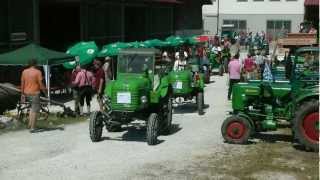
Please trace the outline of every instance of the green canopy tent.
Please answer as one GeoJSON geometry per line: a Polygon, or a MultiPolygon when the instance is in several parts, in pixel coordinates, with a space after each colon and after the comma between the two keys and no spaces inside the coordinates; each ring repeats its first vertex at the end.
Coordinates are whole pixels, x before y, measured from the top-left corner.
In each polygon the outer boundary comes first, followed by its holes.
{"type": "Polygon", "coordinates": [[[38,64],[44,67],[45,74],[45,78],[48,91],[48,97],[50,101],[50,66],[54,65],[58,65],[62,64],[66,62],[73,61],[74,57],[65,53],[47,49],[35,44],[30,44],[28,45],[13,51],[7,53],[1,54],[0,55],[0,65],[4,65],[9,66],[7,65],[18,66],[23,66],[27,65],[29,60],[32,59],[36,59],[38,64]]]}
{"type": "MultiPolygon", "coordinates": [[[[80,42],[68,49],[66,53],[78,57],[80,65],[84,65],[89,64],[95,59],[98,53],[98,48],[95,42],[93,41],[89,41],[91,42],[80,42]]],[[[71,69],[75,68],[76,64],[76,61],[70,61],[72,62],[67,62],[62,65],[67,69],[71,69]]]]}

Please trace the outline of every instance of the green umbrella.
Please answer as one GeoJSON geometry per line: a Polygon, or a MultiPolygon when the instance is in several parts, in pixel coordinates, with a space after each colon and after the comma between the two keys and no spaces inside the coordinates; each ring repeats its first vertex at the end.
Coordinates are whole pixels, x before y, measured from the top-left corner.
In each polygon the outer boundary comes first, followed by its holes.
{"type": "Polygon", "coordinates": [[[191,45],[195,45],[201,43],[198,37],[199,36],[190,36],[185,38],[186,43],[190,44],[191,45]]]}
{"type": "Polygon", "coordinates": [[[134,41],[134,42],[127,43],[128,46],[132,48],[147,48],[148,45],[143,43],[143,42],[134,41]]]}
{"type": "Polygon", "coordinates": [[[144,44],[148,47],[161,47],[165,46],[165,42],[158,39],[154,39],[150,40],[144,41],[144,44]]]}
{"type": "MultiPolygon", "coordinates": [[[[66,53],[74,56],[78,56],[79,58],[79,62],[81,65],[85,65],[91,63],[97,55],[98,51],[98,48],[94,41],[89,41],[91,42],[80,42],[68,49],[66,53]]],[[[64,63],[63,66],[68,69],[72,69],[76,66],[76,62],[75,61],[71,61],[71,62],[64,63]]]]}
{"type": "Polygon", "coordinates": [[[178,36],[171,36],[167,38],[166,41],[169,45],[174,46],[179,46],[185,43],[185,41],[182,37],[178,36]]]}
{"type": "Polygon", "coordinates": [[[99,52],[98,57],[117,56],[120,50],[126,48],[130,47],[129,46],[127,43],[117,42],[115,43],[114,43],[103,46],[102,50],[99,52]]]}

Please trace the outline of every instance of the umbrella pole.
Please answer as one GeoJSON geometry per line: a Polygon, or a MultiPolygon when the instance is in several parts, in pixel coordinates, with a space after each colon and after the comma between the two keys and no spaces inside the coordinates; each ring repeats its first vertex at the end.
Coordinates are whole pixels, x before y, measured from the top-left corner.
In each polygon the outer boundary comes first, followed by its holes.
{"type": "Polygon", "coordinates": [[[48,94],[49,104],[50,106],[51,94],[51,90],[50,92],[51,87],[50,74],[51,73],[50,70],[50,66],[48,66],[48,94]]]}

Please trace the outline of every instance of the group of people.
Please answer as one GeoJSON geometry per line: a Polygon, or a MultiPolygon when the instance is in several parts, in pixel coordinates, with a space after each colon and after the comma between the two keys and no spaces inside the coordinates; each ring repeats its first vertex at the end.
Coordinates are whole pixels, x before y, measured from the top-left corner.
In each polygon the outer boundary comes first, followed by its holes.
{"type": "Polygon", "coordinates": [[[253,56],[249,53],[248,53],[246,58],[240,61],[240,57],[238,52],[235,56],[233,56],[228,65],[229,78],[229,82],[228,99],[229,101],[231,99],[232,91],[232,87],[235,83],[239,83],[241,81],[245,81],[257,79],[261,79],[265,81],[271,81],[273,80],[272,69],[272,62],[270,56],[264,55],[263,55],[259,52],[254,56],[253,56]]]}
{"type": "Polygon", "coordinates": [[[98,95],[97,96],[97,101],[99,105],[100,110],[103,110],[102,96],[104,92],[103,92],[105,87],[112,78],[111,65],[111,58],[107,57],[104,61],[100,60],[94,60],[93,67],[81,67],[81,65],[77,65],[73,71],[71,77],[71,85],[73,92],[73,96],[75,104],[74,105],[75,111],[81,115],[84,115],[84,106],[86,102],[87,108],[87,114],[91,114],[91,101],[94,94],[98,95]]]}
{"type": "MultiPolygon", "coordinates": [[[[99,60],[95,60],[92,67],[82,67],[78,64],[72,72],[71,81],[71,86],[73,90],[73,95],[75,103],[75,111],[79,113],[79,115],[84,115],[83,108],[86,101],[87,107],[87,113],[90,113],[91,109],[91,101],[94,94],[96,94],[99,105],[100,110],[103,110],[102,96],[105,88],[109,81],[113,78],[111,70],[111,64],[110,62],[111,58],[107,57],[104,61],[99,60]]],[[[31,102],[31,106],[29,114],[29,119],[27,127],[31,133],[36,132],[36,120],[38,115],[40,111],[40,94],[46,95],[47,91],[45,86],[43,83],[43,78],[42,73],[37,67],[37,60],[31,59],[28,64],[28,67],[22,72],[21,79],[21,102],[31,102]]]]}

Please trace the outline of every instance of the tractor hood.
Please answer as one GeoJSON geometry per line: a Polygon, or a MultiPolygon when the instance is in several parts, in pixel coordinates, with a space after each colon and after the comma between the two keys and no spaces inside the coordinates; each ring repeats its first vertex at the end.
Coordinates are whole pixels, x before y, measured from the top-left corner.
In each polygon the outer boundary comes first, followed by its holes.
{"type": "Polygon", "coordinates": [[[127,75],[123,74],[125,75],[119,75],[118,79],[114,82],[113,89],[118,90],[135,91],[140,89],[149,88],[151,87],[151,82],[149,79],[142,75],[138,75],[134,74],[127,75]]]}
{"type": "Polygon", "coordinates": [[[112,82],[107,88],[107,94],[111,99],[111,106],[113,110],[120,111],[134,111],[139,110],[146,106],[146,104],[142,104],[141,99],[144,95],[147,100],[149,96],[148,92],[150,92],[151,86],[151,82],[146,76],[133,74],[124,74],[119,76],[118,75],[118,79],[112,82]]]}

